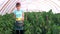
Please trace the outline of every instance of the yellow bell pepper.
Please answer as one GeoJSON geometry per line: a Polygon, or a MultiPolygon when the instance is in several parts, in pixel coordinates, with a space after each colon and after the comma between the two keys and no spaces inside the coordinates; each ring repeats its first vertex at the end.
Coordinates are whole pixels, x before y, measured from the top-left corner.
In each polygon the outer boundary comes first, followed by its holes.
{"type": "Polygon", "coordinates": [[[16,20],[22,20],[22,18],[16,18],[16,20]]]}

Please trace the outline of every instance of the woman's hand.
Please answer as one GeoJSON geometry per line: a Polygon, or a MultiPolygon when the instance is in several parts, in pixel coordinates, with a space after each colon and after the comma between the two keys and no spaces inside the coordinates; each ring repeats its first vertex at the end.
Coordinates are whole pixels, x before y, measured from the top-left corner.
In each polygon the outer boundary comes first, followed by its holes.
{"type": "Polygon", "coordinates": [[[24,21],[24,17],[22,17],[22,21],[24,21]]]}

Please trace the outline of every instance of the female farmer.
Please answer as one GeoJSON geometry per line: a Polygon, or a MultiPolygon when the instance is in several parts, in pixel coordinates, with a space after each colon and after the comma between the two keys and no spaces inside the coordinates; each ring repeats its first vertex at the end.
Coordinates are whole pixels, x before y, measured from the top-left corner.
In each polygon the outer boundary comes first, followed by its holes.
{"type": "Polygon", "coordinates": [[[24,22],[23,24],[24,18],[24,14],[23,10],[19,9],[21,8],[21,4],[20,3],[16,3],[16,9],[18,10],[13,11],[15,18],[16,16],[15,28],[14,29],[16,30],[16,34],[23,34],[23,26],[24,22]]]}

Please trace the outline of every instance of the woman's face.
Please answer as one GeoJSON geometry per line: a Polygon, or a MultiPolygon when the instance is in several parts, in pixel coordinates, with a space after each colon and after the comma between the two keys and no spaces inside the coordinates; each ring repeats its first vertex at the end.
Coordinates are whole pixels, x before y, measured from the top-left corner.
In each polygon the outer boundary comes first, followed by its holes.
{"type": "Polygon", "coordinates": [[[16,7],[18,9],[16,10],[20,10],[20,6],[16,7]]]}

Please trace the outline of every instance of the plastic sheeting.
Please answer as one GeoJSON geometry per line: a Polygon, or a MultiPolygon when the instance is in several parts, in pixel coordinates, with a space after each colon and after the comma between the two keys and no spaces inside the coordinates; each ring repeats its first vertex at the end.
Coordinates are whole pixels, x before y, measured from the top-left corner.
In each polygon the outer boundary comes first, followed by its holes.
{"type": "MultiPolygon", "coordinates": [[[[19,0],[18,2],[22,3],[21,4],[21,9],[26,10],[30,10],[28,11],[33,10],[47,11],[46,12],[50,10],[51,9],[52,9],[54,13],[60,13],[60,0],[19,0]]],[[[0,1],[0,9],[1,7],[2,1],[0,1]]],[[[4,3],[4,0],[3,1],[4,3]]],[[[5,1],[6,1],[7,0],[5,0],[5,1]]],[[[37,11],[35,11],[35,12],[36,12],[37,11]]]]}

